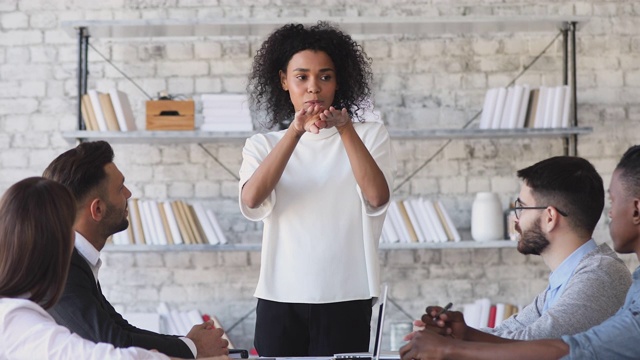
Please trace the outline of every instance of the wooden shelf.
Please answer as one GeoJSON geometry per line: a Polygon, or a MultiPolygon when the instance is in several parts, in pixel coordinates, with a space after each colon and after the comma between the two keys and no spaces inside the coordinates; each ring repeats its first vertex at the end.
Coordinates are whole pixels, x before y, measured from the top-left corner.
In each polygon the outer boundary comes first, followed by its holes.
{"type": "MultiPolygon", "coordinates": [[[[261,244],[241,244],[207,245],[203,244],[193,245],[117,245],[109,244],[104,247],[103,251],[110,252],[165,252],[188,251],[200,252],[203,251],[261,251],[261,244]]],[[[465,241],[437,243],[399,243],[389,244],[385,243],[380,245],[380,251],[399,250],[430,249],[474,249],[497,248],[515,248],[518,242],[506,240],[480,242],[469,240],[465,241]]]]}
{"type": "MultiPolygon", "coordinates": [[[[77,141],[87,141],[104,140],[113,143],[211,143],[220,142],[243,141],[256,132],[214,132],[192,131],[142,131],[120,132],[110,131],[106,132],[94,131],[68,131],[61,134],[70,143],[77,141]]],[[[594,130],[590,127],[578,127],[576,128],[537,129],[440,129],[410,130],[389,130],[390,134],[393,139],[435,140],[440,139],[480,139],[501,138],[562,137],[589,134],[594,130]]]]}
{"type": "MultiPolygon", "coordinates": [[[[430,18],[409,16],[405,17],[333,17],[318,19],[337,24],[345,31],[355,37],[410,35],[425,35],[430,36],[446,34],[469,33],[473,34],[494,33],[536,32],[565,29],[572,23],[583,24],[589,19],[585,17],[561,16],[542,17],[520,16],[498,17],[438,17],[430,18]]],[[[221,18],[215,19],[181,20],[172,19],[144,20],[95,20],[65,21],[60,24],[71,36],[75,36],[78,28],[85,28],[91,38],[146,38],[191,37],[225,38],[242,37],[264,37],[275,29],[287,23],[315,24],[317,19],[303,18],[270,18],[260,19],[221,18]]]]}

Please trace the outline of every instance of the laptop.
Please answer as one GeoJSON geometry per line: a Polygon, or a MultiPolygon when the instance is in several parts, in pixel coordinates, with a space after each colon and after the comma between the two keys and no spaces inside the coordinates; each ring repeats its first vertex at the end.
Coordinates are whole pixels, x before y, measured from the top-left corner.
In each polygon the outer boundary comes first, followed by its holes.
{"type": "Polygon", "coordinates": [[[388,290],[387,284],[382,284],[382,293],[379,299],[379,311],[376,330],[375,333],[375,339],[373,349],[373,353],[367,352],[345,353],[335,354],[333,358],[338,359],[381,360],[396,360],[400,359],[399,352],[387,352],[383,353],[381,352],[385,313],[388,290]]]}

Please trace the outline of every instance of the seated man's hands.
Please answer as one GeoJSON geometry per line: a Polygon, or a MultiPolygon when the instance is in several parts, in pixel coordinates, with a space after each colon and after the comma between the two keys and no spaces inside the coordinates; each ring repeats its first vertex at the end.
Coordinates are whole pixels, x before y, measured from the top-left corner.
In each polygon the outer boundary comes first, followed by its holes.
{"type": "Polygon", "coordinates": [[[402,360],[415,360],[438,359],[446,359],[447,357],[448,348],[451,344],[452,340],[441,336],[427,329],[413,332],[410,336],[410,341],[399,350],[400,354],[402,360]]]}
{"type": "Polygon", "coordinates": [[[223,356],[229,355],[228,341],[222,338],[224,331],[219,328],[215,328],[213,321],[209,321],[202,324],[195,325],[186,336],[193,341],[197,349],[197,357],[199,358],[223,356]]]}
{"type": "MultiPolygon", "coordinates": [[[[430,306],[426,308],[426,313],[422,316],[421,320],[414,321],[414,330],[426,329],[432,332],[445,336],[450,336],[457,339],[468,340],[467,335],[469,327],[466,324],[462,313],[457,311],[448,311],[435,318],[440,312],[442,308],[438,306],[430,306]]],[[[414,333],[408,335],[405,340],[410,340],[415,334],[415,330],[414,333]]]]}

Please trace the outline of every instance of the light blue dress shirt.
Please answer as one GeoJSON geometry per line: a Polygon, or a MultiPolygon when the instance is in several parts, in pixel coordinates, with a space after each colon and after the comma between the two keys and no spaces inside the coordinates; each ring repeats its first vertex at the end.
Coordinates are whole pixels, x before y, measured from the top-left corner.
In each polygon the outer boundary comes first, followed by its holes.
{"type": "Polygon", "coordinates": [[[633,282],[627,294],[624,305],[616,314],[601,324],[581,333],[570,336],[563,336],[562,340],[570,346],[570,354],[562,359],[614,359],[618,360],[631,359],[640,359],[640,266],[633,272],[633,282]]]}
{"type": "Polygon", "coordinates": [[[549,284],[547,288],[546,298],[543,306],[542,313],[546,312],[555,302],[561,295],[574,272],[577,266],[586,254],[596,249],[597,245],[593,239],[591,239],[577,249],[558,266],[555,271],[552,272],[549,278],[549,284]]]}

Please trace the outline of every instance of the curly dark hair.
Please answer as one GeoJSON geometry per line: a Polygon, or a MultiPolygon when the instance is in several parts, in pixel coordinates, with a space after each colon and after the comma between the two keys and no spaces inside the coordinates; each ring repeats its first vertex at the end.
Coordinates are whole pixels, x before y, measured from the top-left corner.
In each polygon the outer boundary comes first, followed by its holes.
{"type": "Polygon", "coordinates": [[[287,24],[273,32],[260,47],[255,56],[247,88],[250,98],[250,102],[253,109],[266,111],[267,119],[262,123],[269,128],[279,125],[281,129],[288,127],[289,122],[295,114],[288,92],[282,89],[279,71],[285,72],[289,61],[297,53],[306,50],[323,51],[332,59],[336,71],[337,89],[335,93],[333,106],[340,109],[345,107],[351,117],[361,120],[362,110],[369,106],[368,102],[371,94],[369,84],[372,78],[371,60],[362,49],[351,37],[327,22],[318,21],[317,25],[306,27],[301,24],[287,24]]]}

